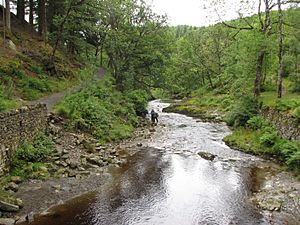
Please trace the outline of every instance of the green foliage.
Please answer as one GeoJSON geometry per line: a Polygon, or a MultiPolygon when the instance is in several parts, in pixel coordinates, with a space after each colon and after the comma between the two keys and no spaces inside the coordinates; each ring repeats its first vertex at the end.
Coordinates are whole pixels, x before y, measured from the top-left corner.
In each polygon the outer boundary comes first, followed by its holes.
{"type": "Polygon", "coordinates": [[[250,118],[247,122],[247,127],[253,130],[255,130],[267,127],[267,126],[271,126],[270,125],[263,117],[259,116],[254,116],[250,118]]]}
{"type": "Polygon", "coordinates": [[[232,111],[227,115],[226,121],[228,125],[236,127],[241,126],[245,126],[250,118],[256,115],[258,111],[259,107],[259,102],[254,97],[246,96],[245,96],[240,99],[240,100],[234,107],[232,111]]]}
{"type": "Polygon", "coordinates": [[[255,129],[239,128],[235,129],[234,133],[224,138],[224,140],[228,145],[239,149],[246,152],[254,154],[264,154],[273,156],[281,160],[284,165],[298,173],[300,172],[299,156],[300,148],[300,141],[293,141],[281,138],[278,134],[276,130],[257,118],[251,118],[248,122],[248,124],[254,124],[255,129]]]}
{"type": "Polygon", "coordinates": [[[299,120],[300,120],[300,106],[299,106],[296,108],[295,109],[293,112],[293,116],[299,120]]]}
{"type": "Polygon", "coordinates": [[[262,136],[259,138],[259,142],[262,146],[263,145],[267,147],[271,147],[275,145],[273,144],[275,144],[277,139],[279,138],[278,135],[277,131],[270,127],[266,127],[268,128],[264,128],[262,136]]]}
{"type": "Polygon", "coordinates": [[[16,151],[15,154],[15,158],[16,158],[23,161],[30,162],[39,162],[45,160],[50,154],[52,152],[54,148],[54,144],[51,138],[51,137],[44,135],[39,135],[33,142],[33,144],[31,144],[26,142],[21,145],[16,151]]]}
{"type": "Polygon", "coordinates": [[[11,163],[11,169],[10,174],[14,176],[20,176],[26,178],[41,178],[45,175],[45,171],[39,171],[39,169],[42,169],[46,166],[42,163],[47,160],[54,150],[54,143],[51,137],[44,134],[40,134],[34,139],[32,143],[25,142],[16,150],[15,154],[11,163]]]}
{"type": "Polygon", "coordinates": [[[138,91],[129,93],[126,97],[116,90],[112,83],[111,77],[107,77],[100,81],[91,83],[78,92],[65,97],[62,102],[56,106],[56,110],[59,114],[68,118],[70,128],[77,129],[90,133],[103,142],[122,139],[129,136],[133,130],[133,126],[137,125],[137,118],[135,112],[135,107],[145,104],[144,93],[138,91]]]}
{"type": "Polygon", "coordinates": [[[148,103],[149,99],[149,95],[146,91],[142,90],[135,90],[127,93],[126,97],[128,98],[128,101],[134,104],[134,108],[137,113],[137,114],[141,114],[145,109],[148,103]]]}

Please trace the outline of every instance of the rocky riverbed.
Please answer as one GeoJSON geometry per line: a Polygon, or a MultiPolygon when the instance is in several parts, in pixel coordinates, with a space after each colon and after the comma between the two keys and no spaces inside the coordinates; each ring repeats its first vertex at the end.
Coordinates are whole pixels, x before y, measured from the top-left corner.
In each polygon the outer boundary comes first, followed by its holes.
{"type": "MultiPolygon", "coordinates": [[[[195,221],[210,222],[215,221],[221,224],[263,224],[298,225],[300,220],[300,184],[291,173],[283,171],[280,167],[273,162],[230,149],[222,141],[224,135],[229,134],[230,130],[223,124],[206,122],[177,114],[169,113],[160,113],[160,124],[155,127],[146,124],[137,130],[134,137],[123,142],[105,145],[99,145],[96,140],[86,136],[64,131],[59,121],[53,121],[51,127],[57,147],[57,151],[46,171],[56,176],[44,181],[32,180],[18,185],[18,190],[15,195],[23,200],[24,207],[18,212],[10,222],[21,224],[26,220],[32,221],[35,213],[41,213],[38,221],[31,224],[65,224],[54,220],[57,217],[72,224],[86,224],[88,215],[97,221],[104,221],[108,224],[115,224],[114,221],[144,221],[143,225],[154,221],[169,222],[176,218],[184,224],[196,224],[195,221]],[[63,203],[63,214],[55,210],[46,211],[49,207],[63,203]],[[73,212],[75,208],[84,222],[73,220],[73,212]],[[73,198],[84,193],[90,193],[78,198],[73,198]],[[71,198],[75,200],[65,202],[71,198]],[[123,217],[126,211],[128,216],[123,217]],[[79,212],[84,211],[81,216],[79,212]],[[180,214],[176,213],[180,209],[180,214]]],[[[166,105],[154,101],[153,106],[159,111],[166,105]]]]}
{"type": "Polygon", "coordinates": [[[45,167],[41,168],[37,173],[43,179],[33,179],[23,182],[20,177],[12,177],[6,188],[10,191],[17,200],[12,204],[3,202],[4,206],[11,212],[3,212],[2,216],[8,219],[0,219],[0,224],[18,224],[27,221],[32,221],[35,214],[42,214],[50,207],[63,203],[67,200],[88,192],[92,192],[99,189],[103,185],[110,180],[110,175],[109,170],[120,167],[126,162],[128,157],[143,148],[140,142],[142,139],[149,138],[154,129],[147,120],[141,121],[141,126],[134,132],[133,137],[124,141],[102,145],[90,136],[82,133],[75,133],[64,129],[64,120],[52,114],[49,118],[49,132],[53,135],[56,150],[45,167]]]}

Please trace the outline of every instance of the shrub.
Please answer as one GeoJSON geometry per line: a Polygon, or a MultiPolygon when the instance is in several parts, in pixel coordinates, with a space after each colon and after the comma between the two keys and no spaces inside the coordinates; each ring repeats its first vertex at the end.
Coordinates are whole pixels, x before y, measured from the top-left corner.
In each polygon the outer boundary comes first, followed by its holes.
{"type": "Polygon", "coordinates": [[[147,92],[143,90],[136,90],[129,92],[126,96],[129,102],[133,103],[135,111],[139,114],[143,112],[148,104],[149,96],[147,92]]]}
{"type": "Polygon", "coordinates": [[[261,129],[261,135],[259,139],[259,143],[264,146],[269,147],[271,147],[275,145],[275,144],[280,138],[277,130],[270,126],[266,126],[261,129]]]}
{"type": "Polygon", "coordinates": [[[146,95],[143,91],[135,91],[128,94],[124,97],[121,93],[114,89],[113,85],[110,78],[103,78],[105,79],[94,84],[86,86],[78,92],[65,97],[61,103],[56,107],[56,111],[62,116],[67,117],[69,120],[68,124],[70,128],[78,129],[91,134],[102,142],[121,139],[129,136],[132,132],[133,126],[137,124],[137,117],[134,108],[137,107],[145,106],[145,101],[147,104],[146,95]]]}
{"type": "Polygon", "coordinates": [[[270,125],[263,117],[259,116],[254,116],[250,118],[247,122],[247,127],[253,130],[257,130],[265,127],[270,125]]]}
{"type": "Polygon", "coordinates": [[[235,105],[233,109],[227,116],[226,121],[228,124],[228,125],[237,127],[240,126],[245,126],[247,122],[249,119],[257,114],[259,107],[259,103],[256,98],[248,96],[244,96],[246,97],[242,97],[239,102],[235,105]]]}
{"type": "Polygon", "coordinates": [[[16,159],[28,162],[39,162],[45,160],[53,150],[54,146],[53,142],[51,138],[45,135],[40,135],[34,140],[33,144],[27,143],[29,142],[24,142],[17,150],[15,154],[16,159]]]}
{"type": "Polygon", "coordinates": [[[16,150],[15,154],[11,163],[11,175],[24,177],[41,178],[33,175],[34,170],[40,166],[38,165],[43,165],[41,162],[45,161],[54,150],[54,143],[51,137],[44,135],[46,134],[42,134],[36,137],[32,143],[25,142],[16,150]]]}
{"type": "Polygon", "coordinates": [[[299,120],[300,120],[300,106],[296,108],[293,112],[293,116],[299,120]]]}
{"type": "Polygon", "coordinates": [[[299,149],[291,154],[286,162],[287,165],[291,168],[297,171],[298,172],[300,172],[300,151],[299,149]]]}

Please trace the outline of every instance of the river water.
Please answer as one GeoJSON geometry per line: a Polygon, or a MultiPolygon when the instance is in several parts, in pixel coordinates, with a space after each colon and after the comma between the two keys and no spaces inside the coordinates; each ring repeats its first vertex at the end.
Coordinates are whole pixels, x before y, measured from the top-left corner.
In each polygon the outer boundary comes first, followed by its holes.
{"type": "Polygon", "coordinates": [[[243,225],[268,224],[259,210],[255,208],[249,199],[253,185],[251,177],[254,163],[262,159],[233,150],[226,146],[222,140],[224,136],[230,134],[229,128],[224,124],[200,121],[183,115],[172,113],[163,113],[162,109],[168,105],[158,101],[154,101],[149,104],[149,109],[154,109],[159,112],[159,124],[155,127],[156,131],[150,139],[145,139],[143,144],[144,148],[132,156],[122,168],[112,170],[110,174],[111,180],[97,192],[91,193],[75,199],[64,205],[54,208],[49,216],[39,218],[31,224],[36,225],[177,225],[220,225],[239,224],[243,225]],[[218,156],[212,161],[202,159],[197,153],[201,151],[212,153],[218,156]]]}

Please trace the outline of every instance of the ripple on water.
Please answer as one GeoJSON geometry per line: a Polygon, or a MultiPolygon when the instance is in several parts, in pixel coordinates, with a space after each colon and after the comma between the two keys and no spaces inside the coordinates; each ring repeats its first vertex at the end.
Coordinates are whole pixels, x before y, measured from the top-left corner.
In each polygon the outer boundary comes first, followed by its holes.
{"type": "MultiPolygon", "coordinates": [[[[248,200],[251,188],[250,179],[251,173],[247,167],[255,157],[228,148],[222,140],[224,136],[230,134],[230,130],[223,124],[198,122],[192,118],[174,113],[161,113],[162,108],[168,105],[155,101],[150,104],[149,109],[153,108],[160,112],[158,125],[152,139],[144,141],[143,146],[149,146],[131,157],[128,164],[113,174],[113,181],[101,190],[94,199],[87,204],[77,203],[77,207],[81,209],[74,214],[71,207],[65,212],[65,222],[59,224],[78,225],[173,225],[212,225],[216,224],[220,225],[239,224],[245,225],[266,224],[260,213],[248,200]],[[207,161],[196,155],[200,150],[212,153],[218,156],[214,161],[207,161]]],[[[59,225],[53,218],[50,223],[43,224],[59,225]]]]}

